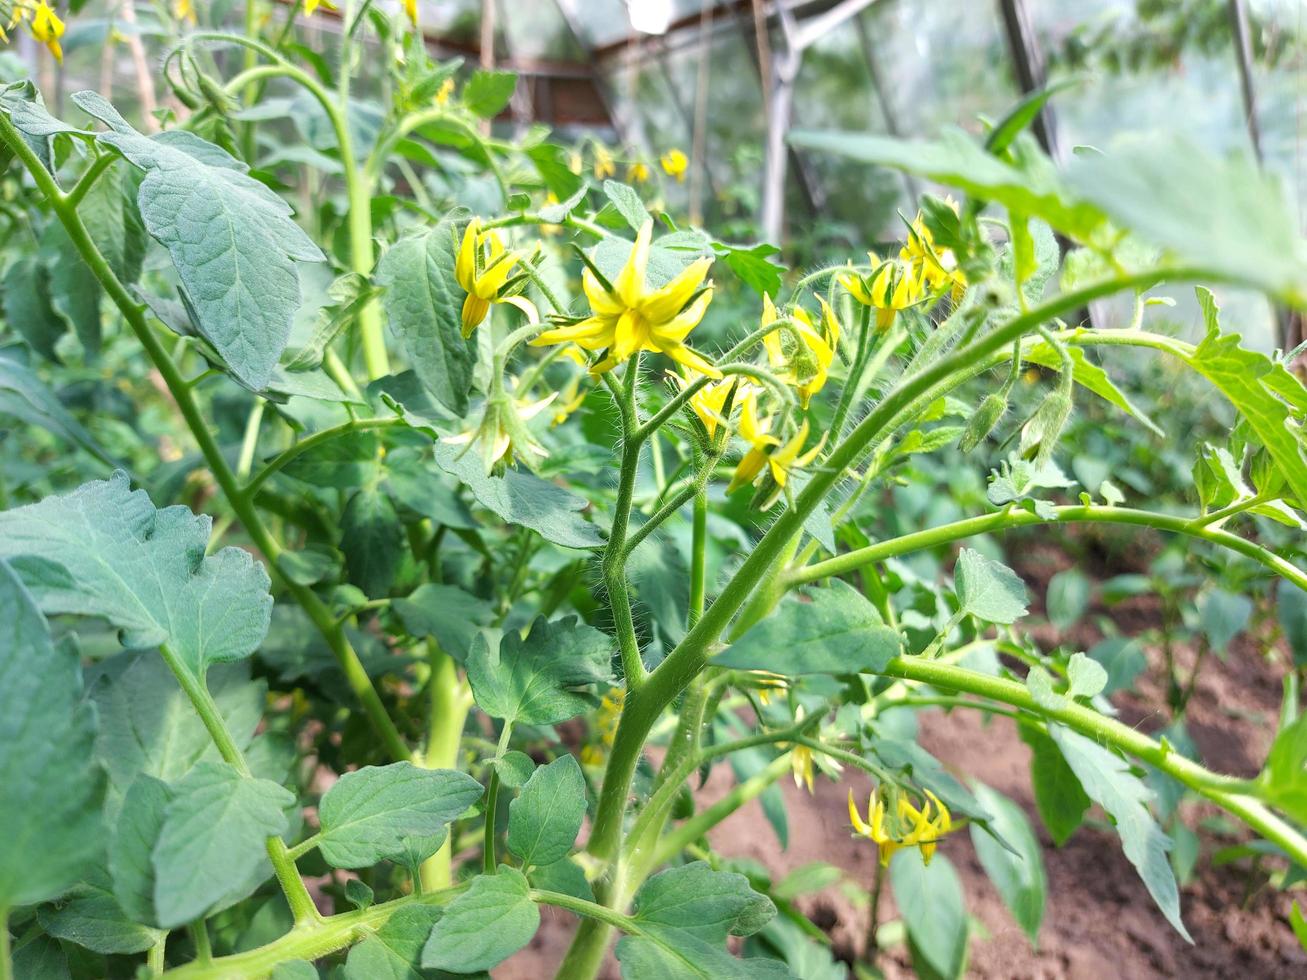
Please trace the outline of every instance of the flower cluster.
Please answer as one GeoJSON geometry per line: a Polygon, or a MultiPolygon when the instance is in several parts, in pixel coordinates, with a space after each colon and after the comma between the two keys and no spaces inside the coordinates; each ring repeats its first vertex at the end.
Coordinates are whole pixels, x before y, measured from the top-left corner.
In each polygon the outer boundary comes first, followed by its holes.
{"type": "Polygon", "coordinates": [[[491,304],[502,301],[502,291],[520,257],[518,253],[507,251],[499,234],[493,230],[483,230],[481,220],[475,217],[466,227],[456,258],[455,275],[458,284],[467,294],[462,307],[461,319],[463,337],[469,337],[488,315],[491,304]]]}
{"type": "Polygon", "coordinates": [[[8,32],[22,24],[36,41],[44,45],[57,60],[62,62],[63,55],[61,40],[65,32],[65,24],[52,7],[44,0],[17,0],[8,11],[8,21],[0,30],[0,40],[8,42],[8,32]]]}
{"type": "Polygon", "coordinates": [[[899,849],[916,846],[920,848],[923,860],[927,865],[933,856],[938,841],[952,829],[951,817],[947,807],[929,790],[923,790],[925,798],[919,810],[904,793],[893,788],[889,794],[892,803],[888,809],[879,788],[871,794],[868,810],[869,823],[861,818],[851,789],[848,796],[848,810],[851,823],[857,835],[870,839],[878,846],[881,865],[888,865],[894,853],[899,849]]]}

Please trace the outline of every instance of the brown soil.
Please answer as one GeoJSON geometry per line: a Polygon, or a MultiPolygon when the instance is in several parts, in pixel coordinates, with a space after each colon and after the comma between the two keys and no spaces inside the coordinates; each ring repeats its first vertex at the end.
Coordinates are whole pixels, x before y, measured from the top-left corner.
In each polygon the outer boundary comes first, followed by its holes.
{"type": "MultiPolygon", "coordinates": [[[[1161,917],[1118,842],[1096,811],[1064,847],[1055,848],[1038,820],[1029,783],[1029,751],[1008,718],[985,723],[976,712],[921,713],[920,742],[960,777],[981,780],[1020,803],[1041,835],[1049,883],[1048,904],[1038,950],[1032,949],[984,873],[965,832],[950,837],[941,849],[957,867],[970,913],[985,932],[972,940],[967,976],[990,978],[1086,978],[1218,977],[1283,978],[1307,976],[1307,956],[1287,924],[1291,898],[1268,887],[1245,861],[1214,868],[1209,855],[1233,841],[1202,831],[1203,851],[1193,880],[1182,889],[1182,915],[1196,942],[1189,946],[1161,917]]],[[[1206,664],[1188,709],[1188,727],[1207,765],[1234,775],[1254,775],[1268,749],[1280,696],[1281,659],[1265,656],[1265,644],[1241,637],[1225,662],[1212,659],[1206,664]]],[[[841,785],[820,778],[813,797],[784,781],[790,824],[790,847],[782,852],[757,803],[745,807],[720,825],[710,837],[718,854],[759,860],[778,877],[811,861],[825,861],[841,867],[853,883],[868,884],[874,871],[875,849],[850,835],[844,801],[849,787],[862,799],[870,788],[861,773],[846,773],[841,785]]],[[[837,958],[850,962],[861,953],[867,928],[867,908],[838,886],[800,900],[800,906],[829,935],[837,958]]],[[[497,978],[529,980],[553,975],[575,923],[571,915],[549,910],[533,944],[494,973],[497,978]]],[[[1115,699],[1123,720],[1149,732],[1165,725],[1165,680],[1156,651],[1150,650],[1150,670],[1141,676],[1135,692],[1115,699]]],[[[1071,563],[1060,550],[1026,549],[1020,570],[1039,600],[1050,575],[1071,563]]],[[[1131,635],[1158,619],[1148,599],[1110,610],[1120,630],[1131,635]]],[[[888,978],[913,976],[905,948],[883,951],[878,963],[888,978]]],[[[730,768],[719,765],[697,799],[705,806],[731,787],[730,768]]],[[[1060,639],[1085,649],[1099,637],[1086,625],[1059,639],[1049,628],[1037,634],[1049,647],[1060,639]]],[[[1206,805],[1186,802],[1183,812],[1190,827],[1219,812],[1206,805]]],[[[898,917],[888,888],[880,912],[882,924],[898,917]]],[[[606,977],[618,976],[611,959],[606,977]]]]}

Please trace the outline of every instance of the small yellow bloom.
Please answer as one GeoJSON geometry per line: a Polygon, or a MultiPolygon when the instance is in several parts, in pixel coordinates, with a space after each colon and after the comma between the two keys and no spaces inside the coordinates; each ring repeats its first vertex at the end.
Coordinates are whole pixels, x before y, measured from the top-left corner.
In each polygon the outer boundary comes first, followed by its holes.
{"type": "MultiPolygon", "coordinates": [[[[790,312],[790,318],[795,321],[792,329],[781,328],[764,335],[763,342],[772,368],[783,381],[796,389],[802,406],[806,409],[811,399],[826,383],[830,367],[833,362],[841,331],[837,317],[825,299],[819,297],[822,313],[820,325],[815,325],[808,311],[795,305],[790,312]]],[[[764,294],[764,308],[760,326],[765,327],[777,321],[778,313],[769,296],[764,294]]]]}
{"type": "Polygon", "coordinates": [[[774,696],[789,689],[789,680],[782,675],[763,670],[747,671],[747,675],[754,683],[758,698],[762,705],[769,705],[774,696]]]}
{"type": "Polygon", "coordinates": [[[404,0],[404,9],[410,21],[415,28],[418,24],[418,9],[417,0],[404,0]]]}
{"type": "Polygon", "coordinates": [[[584,168],[584,161],[581,152],[572,149],[568,156],[568,168],[573,174],[580,175],[584,168]]]}
{"type": "Polygon", "coordinates": [[[660,352],[687,368],[718,379],[721,372],[684,343],[685,338],[701,320],[712,297],[711,283],[704,282],[713,259],[706,257],[697,260],[659,289],[650,289],[646,277],[652,233],[652,221],[647,221],[639,232],[627,262],[608,289],[588,267],[583,274],[583,288],[591,304],[592,315],[581,322],[544,332],[532,341],[533,345],[573,343],[588,351],[606,350],[608,355],[591,369],[595,373],[604,373],[641,350],[660,352]]]}
{"type": "MultiPolygon", "coordinates": [[[[45,0],[41,0],[30,8],[31,22],[29,30],[35,40],[45,45],[54,57],[61,62],[63,56],[60,39],[65,34],[65,25],[45,0]]],[[[17,9],[14,17],[20,17],[17,9]]]]}
{"type": "Polygon", "coordinates": [[[436,104],[442,106],[448,104],[452,96],[455,89],[455,80],[451,77],[444,80],[438,90],[434,98],[436,104]]]}
{"type": "Polygon", "coordinates": [[[582,749],[581,760],[585,765],[597,766],[603,763],[607,751],[614,743],[618,724],[624,705],[625,689],[615,687],[605,694],[596,713],[594,725],[599,735],[599,744],[592,743],[582,749]]]}
{"type": "Polygon", "coordinates": [[[874,253],[868,253],[871,269],[869,276],[862,276],[852,271],[839,275],[838,280],[857,302],[877,310],[876,327],[883,332],[893,323],[898,312],[908,308],[921,299],[924,282],[923,273],[919,270],[915,271],[909,263],[895,260],[880,261],[874,253]]]}
{"type": "MultiPolygon", "coordinates": [[[[736,378],[725,378],[707,383],[690,397],[689,406],[706,430],[709,439],[715,439],[719,427],[729,427],[728,401],[734,406],[751,390],[750,386],[742,383],[736,378]]],[[[688,377],[670,373],[672,379],[683,390],[699,379],[694,372],[687,372],[688,377]]]]}
{"type": "Polygon", "coordinates": [[[316,10],[320,6],[330,10],[337,10],[336,4],[330,0],[304,0],[304,13],[311,16],[316,10]]]}
{"type": "Polygon", "coordinates": [[[465,229],[457,256],[455,270],[457,283],[467,294],[462,309],[462,333],[466,338],[483,322],[489,311],[491,303],[500,301],[499,294],[519,259],[517,253],[506,251],[501,238],[495,230],[482,231],[482,220],[474,217],[465,229]]]}
{"type": "Polygon", "coordinates": [[[186,22],[194,26],[197,22],[197,15],[192,0],[174,0],[173,7],[173,15],[177,20],[186,22]]]}
{"type": "Polygon", "coordinates": [[[868,838],[878,845],[881,866],[887,866],[894,853],[901,848],[916,846],[920,848],[924,863],[929,864],[939,840],[952,829],[951,817],[946,806],[929,790],[923,790],[926,798],[921,809],[917,809],[903,792],[893,792],[894,811],[889,813],[878,789],[871,794],[868,810],[869,823],[863,820],[858,811],[851,788],[848,797],[848,809],[850,820],[856,834],[868,838]]]}
{"type": "Polygon", "coordinates": [[[814,795],[814,770],[812,749],[805,745],[796,745],[790,751],[791,769],[795,786],[799,788],[806,788],[809,795],[814,795]]]}
{"type": "Polygon", "coordinates": [[[688,166],[688,158],[681,150],[673,148],[664,153],[660,158],[660,164],[665,173],[673,178],[678,182],[683,182],[688,166]]]}
{"type": "Polygon", "coordinates": [[[824,444],[824,438],[808,453],[800,455],[809,433],[809,422],[805,419],[793,437],[784,444],[770,431],[772,421],[770,417],[759,421],[756,394],[752,393],[743,400],[738,434],[751,446],[737,466],[727,492],[732,492],[740,487],[760,481],[760,487],[769,477],[772,485],[759,505],[764,511],[774,504],[787,483],[790,470],[808,465],[818,454],[824,444]]]}
{"type": "Polygon", "coordinates": [[[485,471],[489,474],[502,470],[515,459],[520,460],[528,466],[533,466],[549,454],[530,433],[525,424],[546,409],[559,395],[555,392],[535,401],[516,398],[502,392],[488,398],[477,423],[463,432],[453,436],[442,437],[441,443],[465,446],[462,454],[479,445],[485,471]]]}
{"type": "Polygon", "coordinates": [[[616,167],[613,156],[607,148],[601,144],[596,142],[594,146],[594,175],[597,180],[602,180],[615,175],[616,167]]]}
{"type": "Polygon", "coordinates": [[[650,175],[649,167],[645,163],[637,161],[628,165],[627,170],[627,178],[630,183],[644,183],[649,179],[650,175]]]}
{"type": "MultiPolygon", "coordinates": [[[[900,251],[900,258],[934,291],[949,284],[954,302],[959,300],[967,285],[966,275],[957,266],[957,261],[951,249],[936,247],[932,234],[925,224],[920,211],[910,226],[906,243],[900,251]]],[[[954,204],[950,199],[947,203],[954,204]]]]}
{"type": "Polygon", "coordinates": [[[559,400],[554,409],[551,420],[551,427],[559,425],[566,421],[584,402],[588,392],[581,388],[581,383],[585,376],[584,372],[573,375],[559,393],[559,400]]]}

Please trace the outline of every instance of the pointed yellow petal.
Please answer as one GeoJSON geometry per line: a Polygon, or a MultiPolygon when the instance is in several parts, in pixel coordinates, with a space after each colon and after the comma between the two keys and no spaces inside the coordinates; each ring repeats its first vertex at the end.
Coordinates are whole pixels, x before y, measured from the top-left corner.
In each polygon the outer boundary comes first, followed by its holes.
{"type": "Polygon", "coordinates": [[[636,307],[644,295],[646,274],[652,233],[652,218],[644,223],[638,234],[627,261],[613,284],[615,294],[626,307],[636,307]]]}
{"type": "Polygon", "coordinates": [[[705,257],[694,262],[660,289],[649,294],[642,300],[641,309],[645,316],[654,324],[660,324],[671,320],[679,314],[702,284],[712,264],[712,259],[705,257]]]}
{"type": "Polygon", "coordinates": [[[457,282],[464,290],[470,293],[474,291],[476,274],[475,263],[477,242],[480,226],[480,218],[473,218],[468,224],[463,235],[456,258],[455,274],[457,282]]]}

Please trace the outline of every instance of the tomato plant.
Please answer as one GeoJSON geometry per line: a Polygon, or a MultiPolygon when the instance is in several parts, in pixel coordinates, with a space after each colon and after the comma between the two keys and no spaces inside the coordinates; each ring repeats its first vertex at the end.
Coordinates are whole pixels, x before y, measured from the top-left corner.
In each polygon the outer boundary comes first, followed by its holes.
{"type": "MultiPolygon", "coordinates": [[[[1286,609],[1299,611],[1307,582],[1294,537],[1267,540],[1245,522],[1256,515],[1300,531],[1307,498],[1306,391],[1287,355],[1252,352],[1222,322],[1211,284],[1255,289],[1289,308],[1307,306],[1307,253],[1278,186],[1245,162],[1162,141],[1083,156],[1059,170],[1024,132],[1040,99],[1020,104],[979,142],[957,131],[930,142],[796,131],[795,144],[921,175],[960,197],[925,196],[897,242],[811,271],[778,265],[774,249],[722,241],[657,204],[649,166],[618,183],[607,149],[489,134],[515,87],[513,75],[433,62],[404,18],[347,6],[334,58],[254,36],[195,30],[166,53],[162,76],[186,109],[152,133],[94,92],[76,92],[57,114],[26,79],[0,89],[6,227],[0,411],[10,418],[0,524],[0,975],[212,977],[403,976],[485,974],[532,941],[545,904],[574,913],[577,926],[558,976],[595,977],[611,947],[626,978],[842,975],[792,898],[802,888],[716,854],[707,833],[750,801],[775,798],[778,780],[869,779],[873,792],[847,793],[848,828],[878,854],[870,902],[891,886],[920,972],[956,977],[965,969],[969,926],[949,852],[963,826],[1021,928],[1038,936],[1047,888],[1037,833],[1021,808],[993,789],[958,778],[918,744],[904,713],[938,705],[1014,719],[1029,746],[1039,817],[1061,843],[1099,806],[1164,918],[1189,939],[1149,773],[1224,810],[1295,876],[1307,865],[1307,732],[1290,672],[1275,745],[1256,779],[1220,773],[1113,717],[1105,655],[1041,650],[1026,628],[1028,590],[985,534],[1103,524],[1188,542],[1154,573],[1176,611],[1201,588],[1212,650],[1249,621],[1242,594],[1275,582],[1286,609]],[[1077,403],[1136,428],[1194,464],[1198,509],[1149,491],[1120,464],[1069,466],[1077,403]],[[1168,359],[1227,401],[1235,423],[1201,439],[1144,409],[1098,362],[1103,348],[1168,359]],[[953,520],[905,527],[891,490],[922,478],[934,458],[988,480],[953,520]],[[1196,345],[1148,328],[1161,290],[1196,287],[1206,333],[1196,345]],[[387,57],[381,103],[350,95],[366,34],[387,57]],[[1136,303],[1130,326],[1098,329],[1083,314],[1091,302],[1121,293],[1136,303]],[[694,792],[714,767],[731,766],[738,781],[710,804],[694,792]],[[1232,569],[1224,586],[1207,585],[1198,550],[1232,569]],[[938,575],[906,559],[934,555],[938,575]]],[[[1065,578],[1053,616],[1085,605],[1065,578]]],[[[660,161],[667,181],[687,168],[679,150],[660,161]]],[[[37,38],[57,45],[60,33],[42,12],[37,38]]]]}

